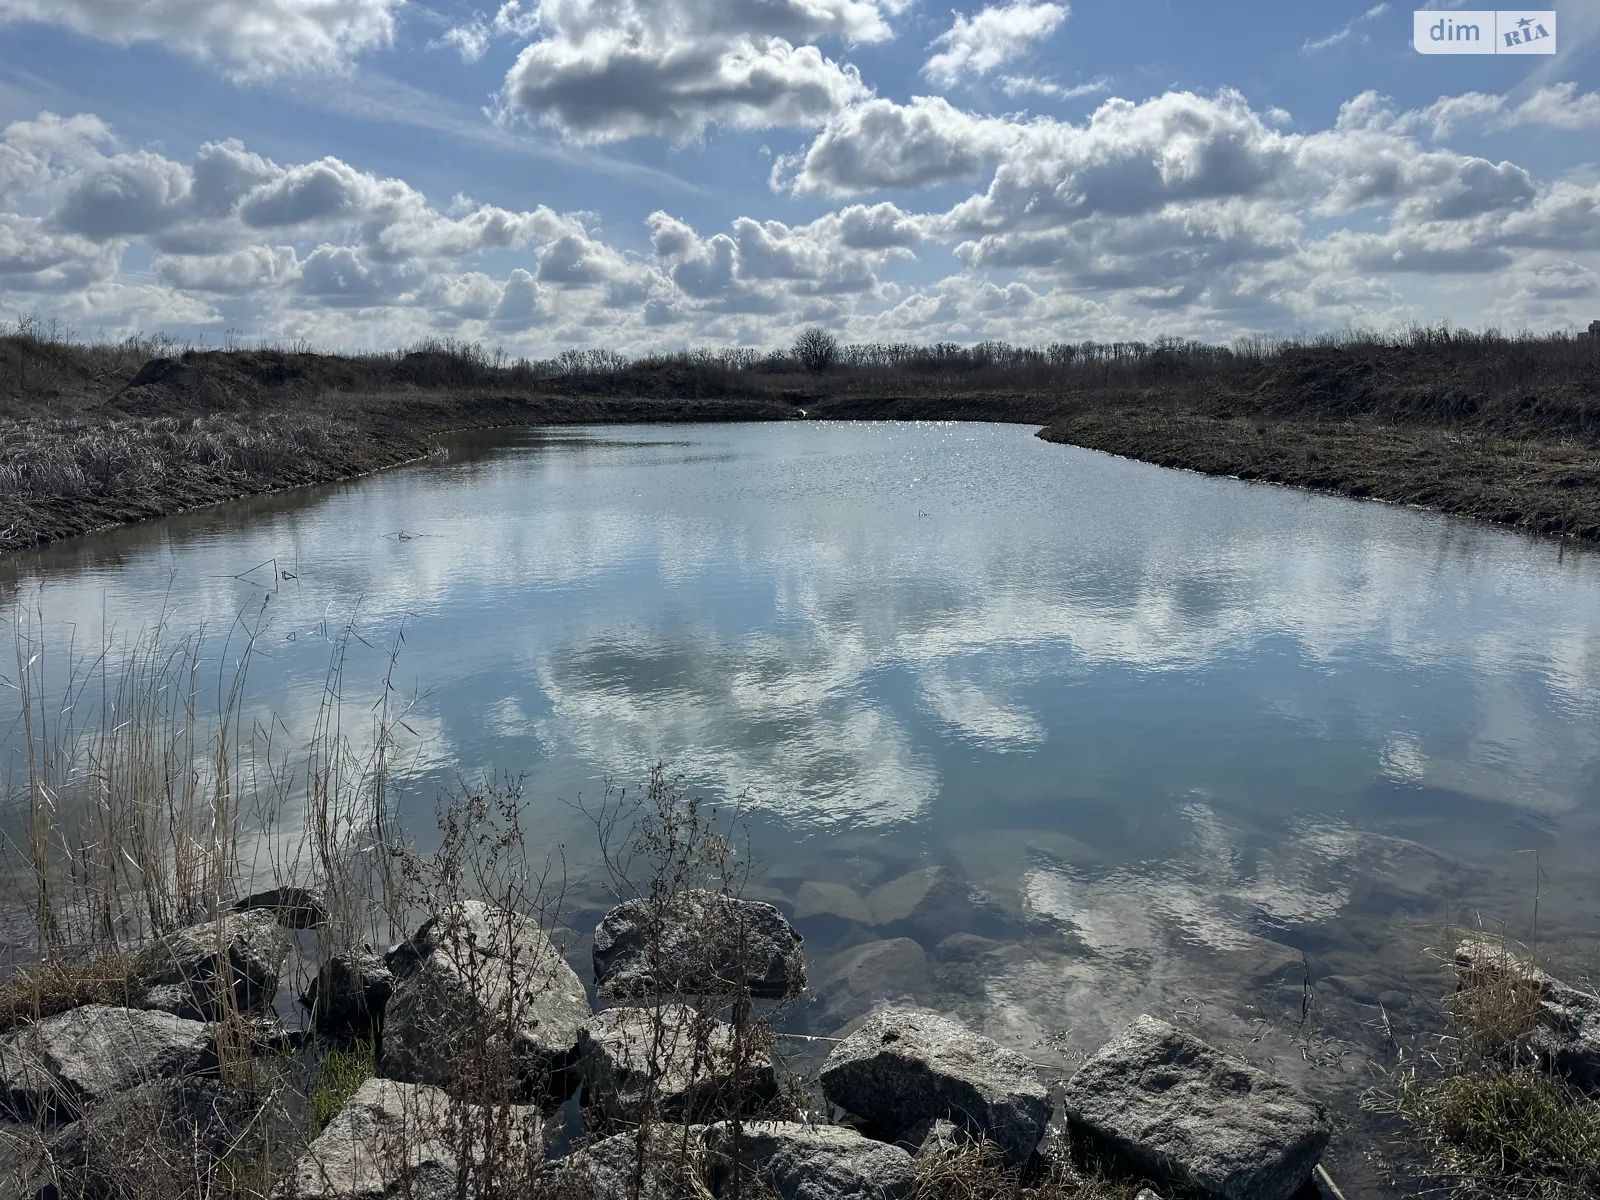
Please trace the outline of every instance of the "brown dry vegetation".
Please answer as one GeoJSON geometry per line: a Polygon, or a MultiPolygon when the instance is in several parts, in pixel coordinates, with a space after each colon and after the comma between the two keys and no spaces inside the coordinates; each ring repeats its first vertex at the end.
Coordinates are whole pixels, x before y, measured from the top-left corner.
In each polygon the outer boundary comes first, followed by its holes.
{"type": "Polygon", "coordinates": [[[1513,947],[1506,935],[1478,932],[1475,937],[1499,950],[1495,970],[1461,969],[1459,990],[1444,1002],[1445,1029],[1439,1039],[1398,1071],[1390,1084],[1366,1095],[1366,1107],[1401,1118],[1411,1140],[1425,1149],[1426,1161],[1406,1185],[1417,1191],[1468,1200],[1578,1200],[1600,1194],[1600,1100],[1584,1093],[1530,1053],[1529,1041],[1541,1019],[1541,993],[1520,964],[1532,962],[1526,948],[1513,947]]]}
{"type": "Polygon", "coordinates": [[[1243,339],[1226,348],[1190,342],[846,346],[827,365],[807,371],[795,354],[699,351],[629,360],[608,351],[569,351],[549,361],[512,360],[474,344],[437,339],[391,354],[329,355],[294,347],[200,350],[149,337],[90,347],[29,321],[0,331],[0,552],[276,488],[347,478],[416,458],[443,431],[519,424],[869,418],[990,420],[1041,424],[1045,438],[1172,466],[1414,504],[1547,533],[1600,541],[1600,339],[1565,334],[1512,336],[1425,327],[1304,340],[1243,339]]]}

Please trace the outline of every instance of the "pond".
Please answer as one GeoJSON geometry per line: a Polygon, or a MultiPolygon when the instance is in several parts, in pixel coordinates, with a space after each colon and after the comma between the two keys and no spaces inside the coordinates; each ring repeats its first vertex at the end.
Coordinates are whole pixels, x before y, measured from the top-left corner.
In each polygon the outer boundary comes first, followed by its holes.
{"type": "MultiPolygon", "coordinates": [[[[592,878],[594,832],[572,801],[640,784],[659,760],[713,799],[745,797],[758,872],[749,892],[780,904],[806,933],[813,991],[793,1027],[828,1035],[886,995],[945,1009],[1047,1062],[1070,1063],[1143,1011],[1177,1020],[1329,1095],[1353,1097],[1394,1054],[1389,1038],[1425,1037],[1447,979],[1428,951],[1449,948],[1456,924],[1501,924],[1539,943],[1582,964],[1600,927],[1600,559],[1550,543],[1413,510],[1186,474],[1039,441],[1030,427],[976,423],[798,423],[533,429],[454,437],[444,457],[362,480],[225,505],[0,560],[0,596],[30,605],[59,640],[74,626],[80,647],[166,621],[175,632],[210,627],[210,667],[241,616],[256,633],[246,719],[302,734],[314,723],[338,629],[354,623],[343,693],[360,721],[389,670],[408,706],[398,768],[409,827],[426,836],[440,792],[462,776],[524,775],[525,817],[542,850],[562,849],[574,879],[592,878]]],[[[603,904],[597,882],[575,884],[574,925],[591,927],[603,904]]],[[[15,692],[0,693],[0,731],[14,730],[15,692]]]]}

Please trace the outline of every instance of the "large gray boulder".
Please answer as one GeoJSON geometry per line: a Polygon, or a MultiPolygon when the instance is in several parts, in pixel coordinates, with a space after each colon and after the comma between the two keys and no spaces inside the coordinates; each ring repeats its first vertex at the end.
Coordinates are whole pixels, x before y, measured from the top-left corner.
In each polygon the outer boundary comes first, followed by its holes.
{"type": "Polygon", "coordinates": [[[533,1182],[532,1192],[536,1200],[700,1200],[706,1195],[702,1175],[706,1155],[701,1127],[665,1123],[650,1126],[642,1135],[637,1130],[616,1134],[585,1146],[563,1159],[547,1163],[533,1182]]]}
{"type": "Polygon", "coordinates": [[[310,1012],[313,1026],[320,1032],[359,1032],[381,1023],[394,986],[394,976],[384,959],[368,944],[333,955],[321,966],[300,1001],[310,1012]]]}
{"type": "MultiPolygon", "coordinates": [[[[738,1169],[748,1178],[754,1175],[779,1200],[901,1200],[911,1194],[916,1179],[912,1157],[900,1147],[867,1138],[847,1127],[759,1121],[744,1124],[738,1146],[738,1169]]],[[[732,1195],[735,1141],[730,1125],[721,1122],[706,1129],[710,1184],[714,1196],[732,1195]]]]}
{"type": "Polygon", "coordinates": [[[777,1083],[770,1054],[747,1037],[742,1053],[731,1026],[679,1003],[653,1008],[614,1007],[590,1019],[579,1031],[580,1067],[590,1101],[606,1122],[640,1123],[648,1083],[654,1080],[656,1119],[676,1123],[751,1112],[777,1095],[777,1083]]]}
{"type": "Polygon", "coordinates": [[[894,1138],[920,1122],[945,1118],[994,1143],[1014,1165],[1025,1162],[1042,1139],[1052,1111],[1048,1091],[1033,1062],[952,1020],[921,1009],[891,1008],[875,1011],[829,1055],[820,1077],[826,1098],[894,1138]]]}
{"type": "Polygon", "coordinates": [[[467,1176],[478,1175],[469,1194],[486,1200],[524,1181],[543,1159],[541,1118],[535,1108],[512,1106],[491,1109],[455,1102],[439,1089],[378,1078],[368,1079],[305,1151],[282,1190],[288,1200],[455,1200],[465,1147],[467,1176]]]}
{"type": "Polygon", "coordinates": [[[1105,1140],[1144,1169],[1232,1200],[1288,1200],[1307,1180],[1328,1142],[1331,1130],[1323,1107],[1291,1086],[1218,1051],[1172,1025],[1145,1016],[1087,1061],[1068,1083],[1062,1105],[1069,1120],[1105,1140]]]}
{"type": "Polygon", "coordinates": [[[278,990],[281,971],[290,949],[288,937],[270,910],[222,914],[211,920],[172,932],[140,950],[133,969],[144,990],[135,998],[136,1007],[163,1011],[192,1020],[217,1020],[233,1009],[246,1013],[259,1011],[270,1005],[278,990]]]}
{"type": "Polygon", "coordinates": [[[250,1158],[278,1137],[293,1136],[276,1114],[266,1110],[266,1101],[214,1077],[189,1076],[149,1081],[109,1097],[89,1108],[79,1120],[60,1130],[50,1150],[68,1195],[105,1198],[186,1195],[197,1180],[211,1178],[220,1160],[232,1154],[236,1162],[250,1158]]]}
{"type": "Polygon", "coordinates": [[[595,931],[593,959],[598,991],[607,997],[623,999],[673,995],[722,995],[747,986],[752,997],[779,998],[798,992],[806,986],[801,936],[774,905],[703,891],[686,891],[660,907],[642,899],[630,900],[608,912],[595,931]]]}
{"type": "Polygon", "coordinates": [[[0,1040],[0,1107],[18,1120],[73,1120],[92,1104],[151,1080],[180,1077],[209,1071],[218,1066],[214,1036],[208,1025],[162,1012],[90,1004],[13,1031],[0,1040]]]}
{"type": "MultiPolygon", "coordinates": [[[[1600,998],[1557,980],[1499,942],[1476,937],[1463,942],[1456,951],[1459,987],[1464,991],[1516,982],[1526,989],[1525,1012],[1528,1030],[1504,1030],[1510,1037],[1525,1036],[1529,1047],[1552,1069],[1586,1090],[1600,1093],[1600,998]]],[[[1514,1000],[1503,1007],[1514,1014],[1521,1008],[1514,1000]]]]}
{"type": "Polygon", "coordinates": [[[448,1087],[458,1083],[499,1092],[509,1085],[513,1096],[541,1096],[551,1089],[564,1094],[567,1068],[576,1049],[578,1029],[591,1015],[587,994],[571,967],[534,920],[478,901],[463,901],[448,907],[422,925],[401,953],[389,956],[398,977],[386,1007],[378,1073],[390,1079],[448,1087]]]}

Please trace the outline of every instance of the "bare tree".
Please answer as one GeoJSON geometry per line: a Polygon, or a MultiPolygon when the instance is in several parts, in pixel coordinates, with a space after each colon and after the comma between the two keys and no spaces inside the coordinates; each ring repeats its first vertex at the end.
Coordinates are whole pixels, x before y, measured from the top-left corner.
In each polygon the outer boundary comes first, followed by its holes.
{"type": "Polygon", "coordinates": [[[834,336],[821,327],[813,326],[805,329],[796,339],[792,352],[803,368],[814,373],[821,372],[835,365],[839,357],[839,346],[834,336]]]}

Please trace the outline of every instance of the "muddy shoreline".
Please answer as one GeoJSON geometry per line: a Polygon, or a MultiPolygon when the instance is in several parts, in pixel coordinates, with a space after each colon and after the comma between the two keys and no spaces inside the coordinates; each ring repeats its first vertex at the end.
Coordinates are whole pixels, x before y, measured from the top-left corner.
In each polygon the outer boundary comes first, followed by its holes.
{"type": "Polygon", "coordinates": [[[1039,432],[1042,438],[1169,467],[1412,506],[1512,527],[1533,534],[1600,543],[1600,446],[1576,439],[1540,439],[1361,421],[1334,423],[1184,411],[1156,412],[1116,409],[1076,413],[1052,422],[1039,432]]]}
{"type": "MultiPolygon", "coordinates": [[[[0,492],[0,554],[36,548],[55,541],[128,524],[178,515],[209,505],[311,485],[348,481],[427,457],[440,435],[484,429],[545,424],[657,423],[788,419],[797,415],[793,407],[760,400],[724,401],[488,396],[462,398],[424,395],[387,398],[381,406],[354,404],[333,409],[323,437],[292,460],[262,472],[227,471],[203,462],[175,462],[157,476],[130,487],[101,488],[74,495],[22,496],[0,492]]],[[[158,421],[163,418],[104,414],[105,421],[158,421]]],[[[248,431],[259,414],[243,414],[239,424],[248,431]]]]}
{"type": "Polygon", "coordinates": [[[26,495],[0,489],[0,555],[118,525],[170,516],[208,505],[308,485],[347,480],[417,460],[445,433],[526,425],[811,420],[958,420],[1037,424],[1043,439],[1180,469],[1409,505],[1516,528],[1533,534],[1600,543],[1600,442],[1579,432],[1356,416],[1335,419],[1318,412],[1275,411],[1258,397],[1223,394],[1177,402],[1151,393],[1052,393],[1041,390],[962,391],[936,386],[878,391],[830,388],[824,379],[805,388],[741,396],[511,394],[413,389],[253,397],[252,404],[213,403],[208,395],[165,395],[138,406],[119,400],[75,409],[45,404],[17,414],[18,429],[43,432],[64,418],[92,431],[218,414],[247,430],[270,420],[312,413],[323,422],[319,436],[301,452],[247,471],[221,469],[209,462],[174,461],[133,481],[98,482],[69,494],[26,495]]]}

